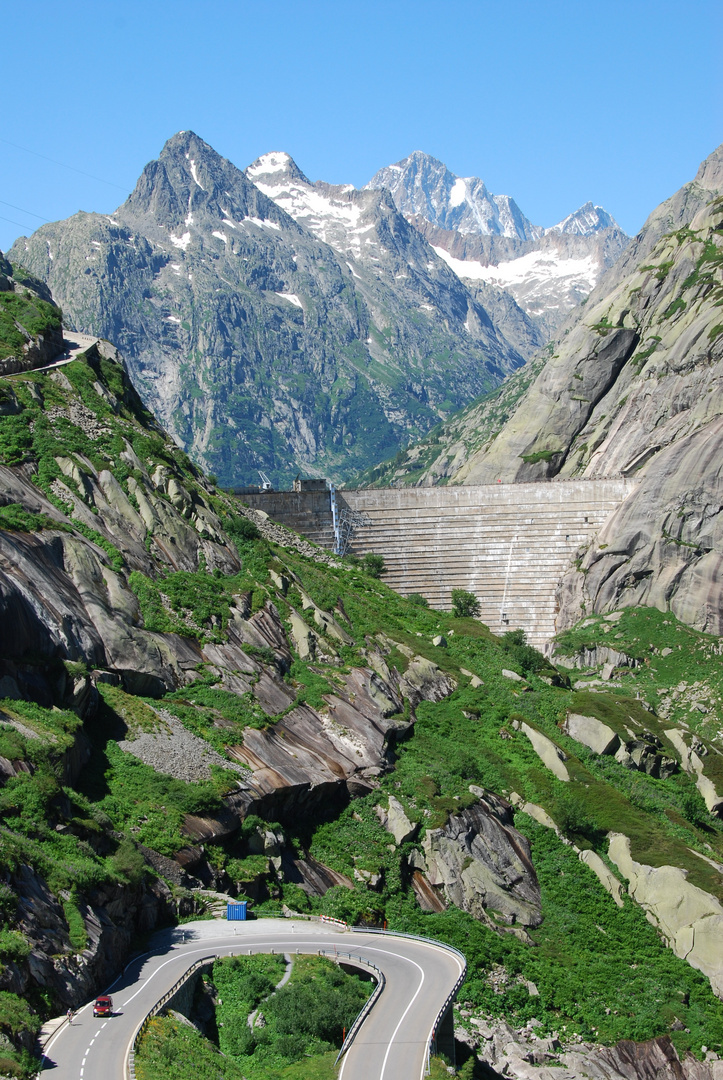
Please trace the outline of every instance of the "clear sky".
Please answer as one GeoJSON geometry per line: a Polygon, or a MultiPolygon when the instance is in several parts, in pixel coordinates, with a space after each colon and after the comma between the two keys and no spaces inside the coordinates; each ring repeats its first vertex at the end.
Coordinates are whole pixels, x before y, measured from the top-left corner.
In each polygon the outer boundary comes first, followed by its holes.
{"type": "Polygon", "coordinates": [[[510,194],[533,223],[550,226],[590,198],[613,214],[625,230],[634,234],[655,206],[693,176],[700,161],[723,140],[722,64],[723,6],[719,0],[460,0],[204,0],[63,0],[4,5],[1,25],[3,106],[0,127],[0,250],[41,224],[82,210],[110,211],[123,201],[143,168],[176,130],[191,129],[241,168],[269,150],[287,150],[310,178],[361,186],[380,168],[419,148],[437,156],[459,175],[479,175],[494,194],[510,194]]]}

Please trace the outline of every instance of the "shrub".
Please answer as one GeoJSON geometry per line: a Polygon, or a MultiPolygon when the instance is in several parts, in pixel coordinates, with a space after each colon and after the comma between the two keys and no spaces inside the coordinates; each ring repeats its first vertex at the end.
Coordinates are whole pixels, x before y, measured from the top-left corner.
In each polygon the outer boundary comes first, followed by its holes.
{"type": "Polygon", "coordinates": [[[252,521],[243,516],[229,516],[224,522],[226,531],[231,538],[237,543],[242,543],[258,539],[260,535],[258,528],[252,521]]]}
{"type": "Polygon", "coordinates": [[[411,593],[407,597],[408,602],[416,606],[428,608],[429,604],[428,600],[423,595],[416,593],[411,593]]]}
{"type": "Polygon", "coordinates": [[[454,614],[459,618],[479,616],[481,608],[480,603],[474,593],[461,589],[453,589],[451,593],[451,598],[454,614]]]}
{"type": "Polygon", "coordinates": [[[370,576],[379,579],[386,571],[386,567],[382,556],[374,553],[366,553],[362,559],[364,569],[370,576]]]}

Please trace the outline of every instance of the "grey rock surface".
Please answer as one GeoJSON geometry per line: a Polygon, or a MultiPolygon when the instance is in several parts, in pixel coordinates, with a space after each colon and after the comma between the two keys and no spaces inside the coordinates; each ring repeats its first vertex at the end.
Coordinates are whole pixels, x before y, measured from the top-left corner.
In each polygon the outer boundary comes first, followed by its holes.
{"type": "Polygon", "coordinates": [[[709,979],[712,989],[719,997],[723,997],[723,907],[719,900],[686,880],[686,872],[677,867],[669,866],[653,867],[632,859],[629,838],[621,834],[611,834],[609,845],[609,857],[628,881],[630,894],[646,911],[653,924],[658,926],[673,951],[703,973],[709,979]]]}
{"type": "Polygon", "coordinates": [[[423,840],[428,882],[443,891],[449,901],[477,917],[510,925],[537,926],[541,921],[539,884],[531,861],[528,840],[514,828],[511,808],[507,802],[487,792],[477,803],[449,818],[444,828],[428,830],[423,840]]]}

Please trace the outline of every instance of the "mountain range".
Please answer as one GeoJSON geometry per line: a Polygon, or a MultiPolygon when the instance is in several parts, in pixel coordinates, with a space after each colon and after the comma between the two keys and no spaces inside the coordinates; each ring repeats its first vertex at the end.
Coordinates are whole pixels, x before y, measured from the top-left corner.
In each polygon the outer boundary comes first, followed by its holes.
{"type": "Polygon", "coordinates": [[[377,470],[373,482],[400,483],[407,475],[416,483],[511,483],[624,476],[639,479],[638,485],[568,575],[560,595],[559,630],[574,623],[586,612],[604,612],[637,603],[674,611],[683,620],[709,633],[723,633],[723,604],[718,583],[723,556],[721,537],[721,456],[723,452],[723,245],[723,146],[703,161],[694,179],[652,213],[637,238],[568,321],[555,344],[485,400],[464,411],[393,465],[377,470]]]}
{"type": "Polygon", "coordinates": [[[490,283],[508,292],[539,327],[545,343],[553,335],[570,312],[588,295],[603,274],[618,258],[630,240],[608,212],[589,201],[549,229],[533,225],[509,196],[492,195],[479,177],[460,178],[434,157],[417,151],[395,164],[381,169],[366,187],[389,190],[399,210],[420,230],[437,252],[468,285],[490,283]]]}
{"type": "MultiPolygon", "coordinates": [[[[8,258],[48,284],[70,328],[119,343],[144,400],[181,445],[227,486],[255,483],[261,469],[282,485],[300,471],[344,481],[395,453],[521,366],[545,344],[557,294],[518,303],[504,277],[520,260],[500,263],[498,280],[468,277],[480,244],[498,243],[499,254],[538,258],[543,244],[575,246],[587,254],[574,262],[575,287],[565,278],[566,295],[581,298],[595,283],[593,269],[581,280],[578,263],[594,263],[601,242],[612,259],[618,233],[603,214],[577,213],[548,235],[527,221],[510,198],[489,195],[482,181],[456,181],[435,159],[416,154],[411,166],[431,187],[467,192],[461,224],[477,221],[478,233],[451,232],[418,215],[410,223],[394,194],[374,180],[364,189],[310,182],[287,153],[266,153],[243,172],[191,132],[181,132],[167,142],[157,160],[148,164],[128,200],[111,215],[80,213],[15,242],[8,258]],[[483,235],[483,219],[499,231],[483,235]]],[[[458,218],[439,212],[438,219],[448,225],[458,218]]],[[[553,252],[557,285],[562,263],[553,252]]]]}

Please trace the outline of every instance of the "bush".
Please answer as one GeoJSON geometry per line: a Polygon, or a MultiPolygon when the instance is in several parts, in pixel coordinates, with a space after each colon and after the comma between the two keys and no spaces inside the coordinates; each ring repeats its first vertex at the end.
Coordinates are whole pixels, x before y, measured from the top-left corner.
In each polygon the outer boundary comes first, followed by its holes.
{"type": "Polygon", "coordinates": [[[372,553],[368,553],[364,555],[362,562],[364,569],[370,576],[379,579],[386,571],[386,567],[382,556],[372,553]]]}
{"type": "Polygon", "coordinates": [[[428,608],[429,604],[428,600],[423,595],[416,593],[411,593],[407,597],[408,602],[416,606],[428,608]]]}
{"type": "Polygon", "coordinates": [[[474,593],[461,589],[453,589],[451,593],[451,598],[454,614],[459,618],[479,616],[481,608],[480,603],[474,593]]]}
{"type": "Polygon", "coordinates": [[[242,543],[258,539],[260,535],[258,528],[251,520],[243,516],[230,516],[224,520],[225,530],[231,538],[237,543],[242,543]]]}
{"type": "Polygon", "coordinates": [[[522,669],[524,673],[536,672],[548,666],[547,662],[542,653],[526,643],[525,631],[520,628],[506,632],[502,637],[502,647],[522,669]]]}

